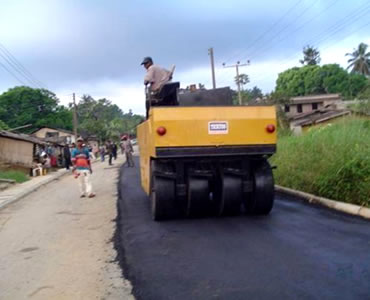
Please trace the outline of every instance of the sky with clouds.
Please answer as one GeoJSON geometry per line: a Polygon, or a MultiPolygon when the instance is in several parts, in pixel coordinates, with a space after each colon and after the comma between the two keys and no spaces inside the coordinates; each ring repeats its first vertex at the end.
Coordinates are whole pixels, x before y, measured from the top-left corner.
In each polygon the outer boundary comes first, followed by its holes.
{"type": "Polygon", "coordinates": [[[317,47],[321,54],[321,64],[336,63],[346,67],[348,58],[344,55],[363,42],[370,44],[370,0],[288,0],[284,1],[264,0],[257,1],[235,0],[191,0],[183,1],[159,0],[155,1],[101,0],[0,0],[0,93],[24,82],[32,86],[18,71],[22,67],[7,63],[8,57],[4,52],[6,48],[29,73],[44,87],[56,93],[62,104],[68,104],[74,91],[78,96],[89,94],[96,99],[106,97],[126,111],[132,109],[136,114],[145,112],[143,84],[144,69],[140,64],[144,56],[152,56],[155,62],[165,67],[176,65],[174,80],[180,81],[183,87],[193,83],[202,83],[211,88],[211,75],[208,48],[214,47],[216,71],[216,83],[218,87],[227,86],[234,88],[235,69],[222,67],[223,62],[229,65],[250,60],[250,64],[240,69],[241,73],[248,74],[251,81],[246,87],[258,86],[265,92],[272,92],[279,72],[294,66],[299,66],[303,47],[308,44],[317,47]]]}

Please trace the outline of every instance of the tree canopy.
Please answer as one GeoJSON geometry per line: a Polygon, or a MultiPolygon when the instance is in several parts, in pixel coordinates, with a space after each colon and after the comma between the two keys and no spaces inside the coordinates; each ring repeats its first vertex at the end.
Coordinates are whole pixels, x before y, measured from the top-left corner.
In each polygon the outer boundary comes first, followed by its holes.
{"type": "MultiPolygon", "coordinates": [[[[28,133],[43,126],[69,130],[73,130],[73,120],[72,106],[68,107],[59,104],[59,101],[55,94],[45,89],[34,89],[29,87],[21,86],[10,89],[6,92],[0,95],[0,130],[19,127],[31,124],[29,127],[19,130],[23,132],[28,133]]],[[[133,114],[131,110],[127,113],[122,112],[120,108],[105,98],[97,100],[88,95],[84,95],[78,105],[78,110],[79,133],[89,136],[95,135],[102,141],[109,139],[118,139],[122,133],[135,134],[136,127],[145,117],[133,114]]]]}
{"type": "Polygon", "coordinates": [[[117,105],[113,104],[105,98],[97,100],[88,95],[84,95],[78,105],[79,132],[86,135],[96,135],[99,140],[104,141],[108,139],[118,139],[122,133],[135,134],[136,132],[136,126],[145,118],[142,116],[133,114],[130,109],[128,113],[124,113],[117,105]]]}
{"type": "Polygon", "coordinates": [[[355,97],[365,88],[367,81],[365,76],[358,74],[351,74],[336,64],[322,65],[324,66],[312,65],[307,65],[299,68],[297,67],[287,70],[279,74],[276,84],[275,93],[289,97],[296,96],[301,96],[315,94],[340,93],[345,98],[350,98],[355,97]]]}
{"type": "Polygon", "coordinates": [[[8,91],[0,95],[0,120],[8,126],[6,127],[13,128],[28,125],[32,125],[23,130],[26,133],[43,126],[50,126],[70,130],[72,129],[72,114],[68,108],[58,105],[59,101],[55,94],[45,89],[35,89],[24,86],[19,86],[8,90],[8,91]]]}

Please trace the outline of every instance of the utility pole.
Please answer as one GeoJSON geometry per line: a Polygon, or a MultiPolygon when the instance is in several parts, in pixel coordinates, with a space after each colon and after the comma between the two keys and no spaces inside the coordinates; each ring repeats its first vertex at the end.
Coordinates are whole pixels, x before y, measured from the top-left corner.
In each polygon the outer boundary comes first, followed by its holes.
{"type": "Polygon", "coordinates": [[[238,97],[239,105],[242,105],[241,89],[240,86],[239,71],[239,67],[246,66],[247,66],[251,63],[250,62],[248,59],[247,63],[243,64],[240,63],[240,61],[236,61],[238,62],[234,65],[226,66],[225,62],[224,64],[223,62],[223,67],[226,68],[236,68],[236,78],[238,90],[238,97]]]}
{"type": "Polygon", "coordinates": [[[208,51],[209,56],[210,54],[211,63],[212,77],[213,89],[217,88],[216,87],[215,73],[214,62],[214,57],[213,48],[209,48],[208,51]]]}
{"type": "Polygon", "coordinates": [[[78,134],[77,129],[78,125],[77,112],[77,108],[75,100],[75,93],[73,93],[73,109],[74,107],[73,112],[73,126],[75,138],[75,142],[76,141],[78,137],[77,134],[78,134]]]}

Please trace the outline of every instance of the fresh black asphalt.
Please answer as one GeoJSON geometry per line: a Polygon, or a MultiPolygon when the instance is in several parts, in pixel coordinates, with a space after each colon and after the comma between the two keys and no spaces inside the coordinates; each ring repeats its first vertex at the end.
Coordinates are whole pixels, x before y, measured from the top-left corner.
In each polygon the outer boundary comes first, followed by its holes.
{"type": "Polygon", "coordinates": [[[277,195],[275,205],[270,215],[261,217],[241,216],[222,218],[186,219],[162,222],[155,222],[151,220],[148,196],[141,190],[139,168],[130,168],[122,167],[120,175],[117,226],[115,242],[124,274],[133,283],[133,292],[137,299],[324,299],[370,299],[370,222],[365,220],[308,204],[284,195],[277,195]]]}

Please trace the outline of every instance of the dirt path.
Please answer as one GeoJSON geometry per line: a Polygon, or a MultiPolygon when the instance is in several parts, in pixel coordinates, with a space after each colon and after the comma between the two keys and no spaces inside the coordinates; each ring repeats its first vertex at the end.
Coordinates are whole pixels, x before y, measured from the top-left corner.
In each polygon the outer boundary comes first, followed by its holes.
{"type": "Polygon", "coordinates": [[[0,211],[0,299],[133,299],[130,284],[121,277],[121,271],[114,261],[116,255],[111,240],[114,233],[114,220],[116,216],[117,183],[119,167],[122,163],[120,156],[114,166],[110,168],[107,163],[94,163],[93,185],[98,197],[92,199],[79,197],[77,182],[72,176],[66,175],[59,180],[42,188],[16,203],[0,211]]]}

